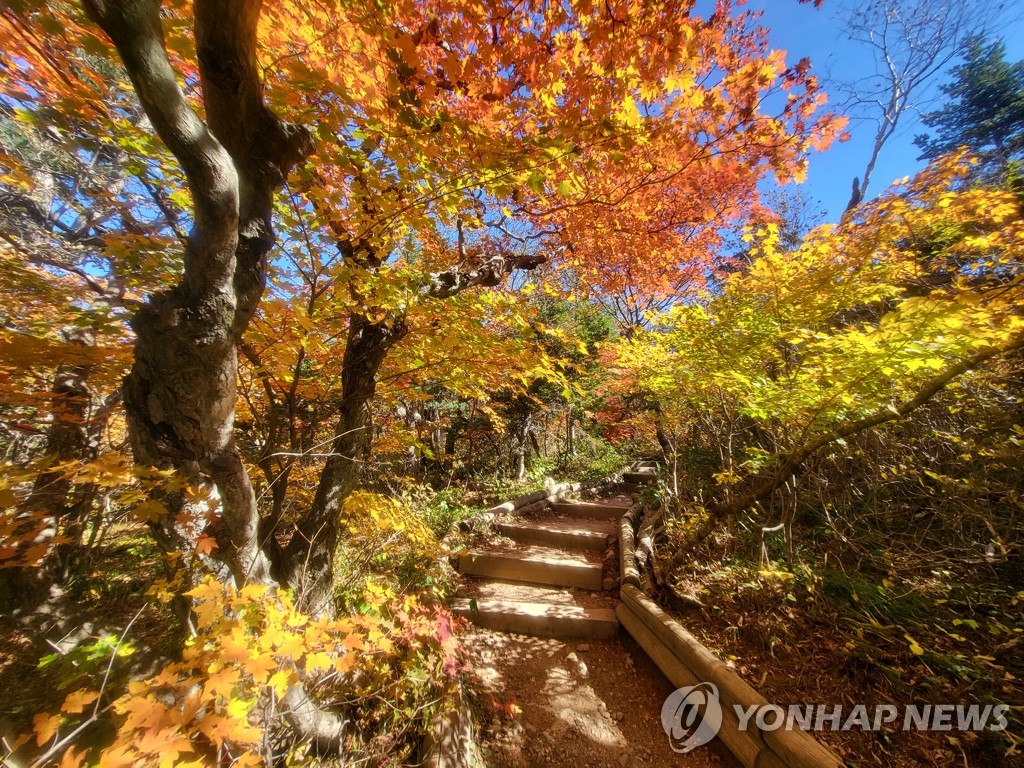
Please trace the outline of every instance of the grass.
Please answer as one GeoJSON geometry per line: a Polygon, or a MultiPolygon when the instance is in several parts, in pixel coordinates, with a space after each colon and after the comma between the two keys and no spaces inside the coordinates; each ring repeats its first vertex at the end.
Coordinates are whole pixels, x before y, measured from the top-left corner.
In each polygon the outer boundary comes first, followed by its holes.
{"type": "MultiPolygon", "coordinates": [[[[1024,636],[1024,585],[989,568],[966,565],[923,569],[902,561],[895,549],[873,564],[859,557],[839,558],[833,542],[809,529],[798,530],[797,555],[791,571],[781,559],[762,566],[750,553],[757,553],[756,534],[734,528],[734,533],[709,542],[691,555],[677,575],[676,592],[698,595],[705,609],[689,608],[680,619],[708,645],[729,660],[770,700],[782,703],[892,702],[897,703],[1017,703],[1024,700],[1024,655],[1018,650],[1000,653],[995,650],[1024,636]]],[[[1006,732],[941,734],[891,732],[880,738],[864,734],[822,734],[823,739],[842,751],[845,759],[860,766],[931,764],[938,766],[1018,766],[1024,741],[1024,725],[1019,708],[1010,713],[1006,732]]],[[[669,562],[670,550],[661,553],[669,562]]]]}

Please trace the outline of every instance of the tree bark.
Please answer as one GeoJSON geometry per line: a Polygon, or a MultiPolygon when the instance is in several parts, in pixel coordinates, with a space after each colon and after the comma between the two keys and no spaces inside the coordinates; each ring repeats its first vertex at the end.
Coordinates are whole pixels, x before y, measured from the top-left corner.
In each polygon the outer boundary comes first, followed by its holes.
{"type": "Polygon", "coordinates": [[[315,615],[333,612],[333,558],[339,539],[344,500],[358,487],[362,468],[369,457],[372,438],[370,403],[376,391],[377,374],[388,352],[408,331],[403,318],[394,318],[374,323],[359,314],[351,316],[342,367],[342,392],[337,404],[338,417],[336,431],[312,506],[300,521],[284,553],[284,578],[297,591],[299,607],[315,615]]]}
{"type": "MultiPolygon", "coordinates": [[[[25,514],[26,536],[32,536],[40,520],[45,520],[45,527],[35,535],[35,543],[56,543],[40,567],[28,566],[0,570],[0,602],[6,609],[25,608],[45,598],[46,591],[52,584],[65,580],[79,563],[86,521],[97,497],[97,487],[91,483],[76,486],[67,473],[58,469],[41,472],[36,478],[31,492],[18,511],[25,514]]],[[[50,401],[52,421],[47,433],[45,455],[51,465],[94,460],[98,454],[99,437],[107,421],[116,398],[99,398],[88,383],[94,367],[90,362],[61,364],[55,373],[50,401]]],[[[68,343],[83,348],[94,347],[95,341],[92,332],[77,329],[64,333],[68,343]]]]}
{"type": "Polygon", "coordinates": [[[137,336],[134,364],[123,389],[131,442],[137,463],[173,469],[195,489],[207,492],[205,502],[186,503],[182,494],[164,496],[168,510],[153,526],[163,548],[191,555],[196,533],[204,528],[214,533],[219,547],[214,553],[237,583],[270,581],[269,562],[259,546],[256,500],[233,437],[237,368],[237,343],[259,301],[265,285],[266,257],[273,243],[271,220],[273,195],[292,165],[311,150],[308,134],[280,120],[265,106],[255,52],[260,0],[196,0],[195,31],[207,124],[200,120],[182,94],[164,48],[159,0],[84,0],[87,13],[112,38],[152,126],[184,168],[193,198],[194,225],[187,241],[181,282],[169,291],[153,295],[131,321],[137,336]]]}

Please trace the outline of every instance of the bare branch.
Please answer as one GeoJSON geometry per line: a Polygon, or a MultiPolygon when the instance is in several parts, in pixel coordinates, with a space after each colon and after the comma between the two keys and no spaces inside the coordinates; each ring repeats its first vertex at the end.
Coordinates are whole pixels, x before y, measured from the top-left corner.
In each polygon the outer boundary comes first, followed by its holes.
{"type": "Polygon", "coordinates": [[[873,0],[865,6],[859,3],[849,7],[845,25],[850,38],[862,45],[875,64],[875,74],[855,81],[839,82],[837,86],[848,94],[847,108],[876,124],[872,149],[860,183],[856,184],[847,211],[857,206],[863,199],[882,149],[896,132],[905,113],[919,110],[929,101],[924,92],[930,81],[957,56],[961,43],[969,36],[980,33],[995,22],[1002,8],[977,0],[873,0]]]}
{"type": "Polygon", "coordinates": [[[476,266],[468,268],[464,265],[458,265],[444,271],[430,274],[426,276],[423,288],[423,294],[428,297],[442,299],[449,298],[469,288],[478,286],[489,287],[498,286],[513,270],[532,270],[548,261],[547,255],[535,254],[512,254],[493,257],[476,266]]]}

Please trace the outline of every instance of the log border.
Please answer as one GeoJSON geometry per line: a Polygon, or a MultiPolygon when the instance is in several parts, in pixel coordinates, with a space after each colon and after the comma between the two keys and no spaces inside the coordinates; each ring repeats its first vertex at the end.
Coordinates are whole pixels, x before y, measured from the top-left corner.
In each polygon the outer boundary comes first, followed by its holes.
{"type": "Polygon", "coordinates": [[[755,727],[741,732],[733,705],[765,707],[770,703],[678,622],[670,617],[641,589],[635,554],[635,516],[632,510],[620,518],[620,602],[615,611],[620,623],[675,686],[682,687],[710,681],[718,688],[724,719],[718,737],[745,768],[841,768],[845,765],[838,755],[811,735],[797,727],[787,715],[787,722],[777,730],[760,729],[753,719],[747,723],[755,727]]]}

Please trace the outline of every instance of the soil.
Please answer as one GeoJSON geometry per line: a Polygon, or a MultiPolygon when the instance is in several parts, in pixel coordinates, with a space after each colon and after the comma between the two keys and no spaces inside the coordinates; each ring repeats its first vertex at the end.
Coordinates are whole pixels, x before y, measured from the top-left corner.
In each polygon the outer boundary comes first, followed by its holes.
{"type": "Polygon", "coordinates": [[[587,768],[636,768],[656,766],[695,768],[736,768],[740,765],[716,742],[686,755],[674,753],[660,723],[661,706],[674,687],[621,630],[619,636],[609,641],[578,641],[530,637],[470,627],[462,638],[471,658],[476,695],[475,715],[482,729],[478,737],[487,766],[494,768],[532,768],[536,766],[587,768]]]}
{"type": "MultiPolygon", "coordinates": [[[[463,635],[471,670],[479,744],[486,764],[492,768],[532,768],[536,766],[587,768],[633,768],[667,766],[691,768],[737,768],[740,764],[717,742],[685,755],[674,753],[659,719],[663,702],[675,688],[622,629],[614,639],[603,641],[560,640],[497,632],[470,625],[463,635]]],[[[613,609],[618,601],[618,541],[614,537],[605,551],[573,551],[573,555],[604,565],[605,591],[600,592],[463,578],[458,593],[470,597],[572,604],[613,609]]],[[[580,520],[546,513],[528,516],[510,516],[508,520],[538,522],[551,520],[607,530],[615,537],[615,521],[580,520]]],[[[488,550],[526,553],[532,548],[495,535],[487,545],[488,550]]],[[[614,501],[629,501],[629,497],[619,496],[614,501]]]]}

